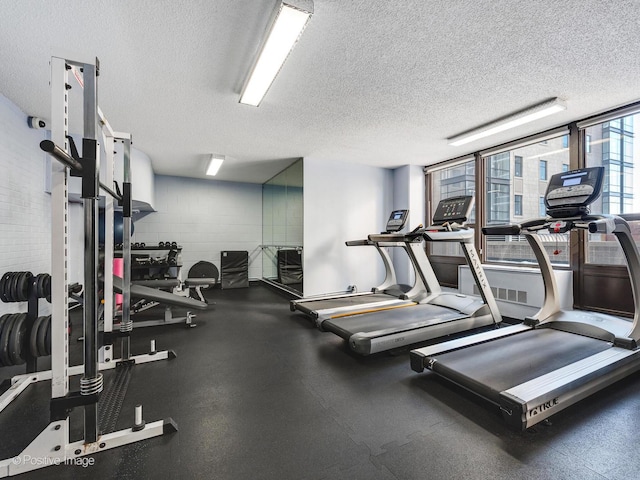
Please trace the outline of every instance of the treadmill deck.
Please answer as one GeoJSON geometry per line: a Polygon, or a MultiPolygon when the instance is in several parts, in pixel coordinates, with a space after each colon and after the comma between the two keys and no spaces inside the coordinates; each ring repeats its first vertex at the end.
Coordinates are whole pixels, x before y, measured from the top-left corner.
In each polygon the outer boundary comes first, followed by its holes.
{"type": "Polygon", "coordinates": [[[400,332],[467,317],[468,315],[451,309],[429,304],[415,304],[405,307],[379,311],[371,313],[328,319],[322,322],[321,326],[323,330],[332,332],[347,340],[353,335],[359,333],[370,333],[379,332],[379,334],[400,332]]]}
{"type": "Polygon", "coordinates": [[[549,328],[542,328],[522,332],[518,334],[429,357],[436,360],[429,368],[436,372],[498,405],[501,392],[613,347],[611,343],[588,337],[549,328]]]}
{"type": "Polygon", "coordinates": [[[322,310],[331,310],[343,307],[348,307],[392,300],[396,300],[398,298],[384,293],[370,293],[372,294],[347,296],[325,299],[311,300],[307,300],[300,302],[296,302],[296,308],[306,313],[318,312],[322,310]]]}

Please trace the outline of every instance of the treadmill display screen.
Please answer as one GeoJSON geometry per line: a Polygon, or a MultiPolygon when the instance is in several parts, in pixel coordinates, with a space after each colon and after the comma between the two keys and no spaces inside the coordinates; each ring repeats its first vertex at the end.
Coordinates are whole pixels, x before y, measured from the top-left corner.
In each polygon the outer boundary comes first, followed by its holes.
{"type": "Polygon", "coordinates": [[[448,222],[465,223],[469,218],[473,203],[473,196],[459,196],[441,200],[439,203],[434,214],[432,222],[435,225],[443,224],[448,222]]]}
{"type": "Polygon", "coordinates": [[[550,179],[545,198],[546,214],[554,218],[570,217],[583,214],[588,212],[588,206],[592,203],[600,196],[604,174],[604,167],[592,167],[574,170],[570,172],[555,174],[550,179]]]}
{"type": "Polygon", "coordinates": [[[407,220],[409,211],[407,210],[397,210],[392,212],[388,220],[386,228],[386,232],[396,232],[400,230],[404,227],[407,220]]]}
{"type": "Polygon", "coordinates": [[[581,182],[581,178],[579,177],[575,178],[573,178],[565,179],[563,182],[563,186],[568,186],[579,185],[581,182]]]}

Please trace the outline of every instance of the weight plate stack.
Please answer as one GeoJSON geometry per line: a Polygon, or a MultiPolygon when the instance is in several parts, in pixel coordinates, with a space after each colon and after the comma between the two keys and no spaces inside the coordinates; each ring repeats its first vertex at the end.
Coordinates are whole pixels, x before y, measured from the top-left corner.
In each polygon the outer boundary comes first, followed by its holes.
{"type": "Polygon", "coordinates": [[[13,302],[20,302],[28,300],[32,280],[33,276],[31,272],[6,272],[0,280],[0,298],[4,303],[13,302]]]}

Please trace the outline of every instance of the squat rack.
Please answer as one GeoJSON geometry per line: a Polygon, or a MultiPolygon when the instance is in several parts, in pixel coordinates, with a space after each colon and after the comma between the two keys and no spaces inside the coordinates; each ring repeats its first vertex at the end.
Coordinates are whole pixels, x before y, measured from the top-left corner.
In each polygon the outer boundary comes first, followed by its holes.
{"type": "Polygon", "coordinates": [[[52,465],[57,465],[76,458],[176,431],[177,427],[171,418],[144,424],[141,406],[136,407],[135,422],[132,428],[106,434],[99,433],[98,403],[103,387],[102,369],[113,368],[120,362],[113,359],[113,338],[122,337],[122,358],[130,363],[142,363],[176,357],[172,352],[156,352],[153,343],[150,354],[130,357],[129,334],[132,328],[129,314],[131,209],[130,156],[131,136],[113,131],[97,104],[98,59],[85,62],[51,57],[52,118],[51,140],[41,142],[41,148],[51,154],[60,163],[52,162],[51,204],[52,208],[52,253],[51,257],[52,283],[52,348],[51,371],[31,380],[24,380],[27,384],[47,378],[51,379],[50,423],[25,449],[20,456],[0,461],[0,478],[52,465]],[[81,176],[84,219],[84,342],[83,365],[69,369],[68,334],[68,263],[69,253],[68,230],[68,168],[73,176],[81,176]],[[113,282],[111,274],[107,274],[113,263],[113,197],[123,203],[124,241],[123,317],[119,334],[112,333],[113,311],[113,282]],[[105,239],[104,338],[100,339],[98,325],[98,201],[100,188],[107,193],[105,205],[105,239]],[[83,124],[82,159],[78,154],[69,136],[68,102],[69,78],[71,72],[83,90],[83,124]],[[125,165],[122,194],[116,193],[108,185],[113,185],[113,153],[115,139],[123,140],[125,165]],[[69,412],[78,405],[84,407],[84,440],[70,443],[69,412]],[[98,141],[99,128],[107,157],[107,185],[100,182],[100,147],[98,141]],[[82,373],[79,392],[69,392],[69,375],[82,373]],[[19,457],[40,460],[36,462],[14,461],[19,457]]]}

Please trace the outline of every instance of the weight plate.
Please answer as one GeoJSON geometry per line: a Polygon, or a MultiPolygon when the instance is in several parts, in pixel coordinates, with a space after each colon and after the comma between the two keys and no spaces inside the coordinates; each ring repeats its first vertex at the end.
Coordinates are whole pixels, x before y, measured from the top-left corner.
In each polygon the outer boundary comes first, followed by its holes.
{"type": "Polygon", "coordinates": [[[7,303],[9,302],[8,297],[8,280],[9,280],[11,276],[11,272],[8,272],[3,275],[1,280],[0,281],[0,298],[3,302],[7,303]]]}
{"type": "Polygon", "coordinates": [[[50,303],[51,291],[51,275],[47,274],[45,274],[44,285],[44,292],[50,303]]]}
{"type": "Polygon", "coordinates": [[[20,314],[10,314],[5,322],[3,329],[2,334],[0,334],[0,355],[3,359],[2,361],[5,366],[10,366],[14,365],[11,359],[10,352],[10,348],[9,342],[13,326],[20,314]]]}
{"type": "Polygon", "coordinates": [[[28,279],[27,272],[20,272],[18,277],[16,291],[17,300],[22,301],[26,301],[28,297],[27,296],[26,291],[28,290],[27,277],[28,279]]]}
{"type": "Polygon", "coordinates": [[[17,302],[18,292],[17,293],[19,279],[20,275],[20,272],[14,272],[12,276],[11,284],[10,289],[10,301],[13,302],[17,302]]]}
{"type": "MultiPolygon", "coordinates": [[[[5,314],[1,316],[0,317],[0,337],[1,337],[3,326],[6,322],[6,320],[13,314],[5,314]]],[[[0,366],[4,366],[4,364],[0,358],[0,366]]]]}
{"type": "Polygon", "coordinates": [[[21,289],[22,283],[24,276],[24,272],[17,272],[15,275],[15,280],[14,285],[15,285],[13,293],[13,300],[16,302],[22,301],[21,294],[21,289]]]}
{"type": "Polygon", "coordinates": [[[47,355],[51,355],[52,348],[51,339],[52,321],[51,316],[48,316],[47,329],[46,328],[45,341],[45,348],[47,355]]]}
{"type": "Polygon", "coordinates": [[[31,332],[29,340],[29,345],[31,354],[34,358],[39,356],[37,345],[37,335],[39,327],[45,317],[41,316],[36,318],[33,323],[31,332]]]}
{"type": "Polygon", "coordinates": [[[45,298],[46,296],[46,286],[47,276],[46,274],[42,274],[41,285],[41,298],[45,298]]]}
{"type": "Polygon", "coordinates": [[[5,283],[3,291],[6,298],[6,302],[12,302],[11,290],[14,276],[14,272],[9,272],[6,274],[7,278],[5,283]]]}
{"type": "Polygon", "coordinates": [[[43,298],[43,286],[44,274],[38,274],[36,280],[36,294],[38,298],[43,298]]]}
{"type": "Polygon", "coordinates": [[[15,365],[20,365],[25,363],[23,348],[23,341],[26,330],[26,313],[22,313],[17,315],[16,319],[11,330],[8,344],[10,361],[15,365]]]}
{"type": "Polygon", "coordinates": [[[45,345],[45,339],[48,320],[48,316],[43,318],[45,319],[38,325],[37,340],[37,349],[40,356],[47,356],[45,345]]]}
{"type": "Polygon", "coordinates": [[[32,276],[31,272],[23,272],[20,281],[18,289],[18,293],[21,301],[27,301],[29,297],[30,286],[29,287],[32,276]]]}
{"type": "Polygon", "coordinates": [[[6,293],[7,301],[10,302],[14,302],[13,297],[14,289],[13,285],[16,277],[16,272],[11,272],[6,284],[6,293]]]}
{"type": "Polygon", "coordinates": [[[0,360],[4,366],[9,366],[13,365],[10,358],[9,353],[9,338],[11,330],[17,315],[12,313],[7,320],[6,320],[0,335],[0,360]]]}

